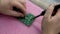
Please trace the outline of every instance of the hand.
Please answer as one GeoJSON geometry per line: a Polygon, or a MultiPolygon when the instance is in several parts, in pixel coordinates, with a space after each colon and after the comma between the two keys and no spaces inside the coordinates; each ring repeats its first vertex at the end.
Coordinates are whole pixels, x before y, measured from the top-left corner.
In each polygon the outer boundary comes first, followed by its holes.
{"type": "Polygon", "coordinates": [[[42,19],[42,24],[43,34],[58,34],[60,31],[60,10],[59,8],[57,12],[56,15],[52,16],[51,17],[54,7],[55,6],[57,5],[53,4],[55,5],[52,4],[47,10],[45,15],[44,16],[43,21],[42,19]]]}
{"type": "Polygon", "coordinates": [[[15,16],[20,17],[18,16],[23,17],[24,15],[26,10],[25,1],[26,0],[0,0],[0,13],[7,15],[15,16]],[[12,7],[14,6],[22,10],[23,12],[23,14],[16,11],[12,10],[13,8],[12,7]]]}

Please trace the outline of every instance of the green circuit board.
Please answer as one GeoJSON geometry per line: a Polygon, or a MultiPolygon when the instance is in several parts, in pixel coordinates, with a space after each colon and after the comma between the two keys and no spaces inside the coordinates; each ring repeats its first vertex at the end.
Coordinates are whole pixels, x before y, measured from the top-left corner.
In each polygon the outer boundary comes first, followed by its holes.
{"type": "Polygon", "coordinates": [[[20,21],[26,25],[29,26],[33,23],[34,19],[32,18],[36,17],[32,14],[27,14],[25,17],[21,18],[19,18],[20,21]]]}

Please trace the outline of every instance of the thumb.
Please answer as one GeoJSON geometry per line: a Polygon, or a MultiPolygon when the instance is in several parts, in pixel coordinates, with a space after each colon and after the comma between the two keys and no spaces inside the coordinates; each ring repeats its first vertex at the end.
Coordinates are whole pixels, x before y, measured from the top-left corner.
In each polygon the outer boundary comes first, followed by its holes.
{"type": "Polygon", "coordinates": [[[23,17],[25,16],[21,13],[14,11],[10,10],[5,14],[9,15],[19,17],[23,17]]]}
{"type": "Polygon", "coordinates": [[[50,19],[51,17],[51,15],[53,11],[56,4],[54,4],[50,5],[47,9],[47,10],[44,16],[44,17],[50,19]]]}
{"type": "Polygon", "coordinates": [[[16,2],[11,4],[14,4],[12,5],[22,10],[23,14],[25,14],[26,8],[24,5],[18,2],[16,2]]]}

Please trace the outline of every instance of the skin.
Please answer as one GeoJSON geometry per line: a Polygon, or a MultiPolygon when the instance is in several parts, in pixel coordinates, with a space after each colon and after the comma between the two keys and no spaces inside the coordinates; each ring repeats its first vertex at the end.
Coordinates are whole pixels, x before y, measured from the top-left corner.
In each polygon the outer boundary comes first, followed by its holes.
{"type": "MultiPolygon", "coordinates": [[[[52,5],[47,9],[46,14],[45,14],[43,19],[42,22],[43,34],[58,34],[56,33],[60,32],[60,8],[58,11],[55,16],[51,16],[52,13],[55,5],[56,4],[52,5]]],[[[25,4],[25,0],[0,0],[0,13],[7,15],[14,16],[20,17],[18,16],[23,17],[25,15],[25,11],[26,9],[25,4]],[[21,9],[21,11],[22,9],[24,14],[17,12],[13,10],[12,9],[13,5],[14,6],[21,9]]]]}
{"type": "Polygon", "coordinates": [[[25,15],[26,8],[25,4],[25,0],[0,0],[0,13],[7,15],[13,16],[22,17],[25,15]],[[14,6],[22,10],[23,14],[15,11],[13,10],[12,9],[13,5],[14,6]]]}
{"type": "Polygon", "coordinates": [[[46,12],[46,14],[45,14],[43,19],[42,22],[42,26],[43,34],[58,34],[60,31],[60,9],[58,9],[58,13],[57,11],[56,15],[52,16],[51,15],[53,11],[55,4],[53,5],[54,4],[50,5],[46,12]]]}

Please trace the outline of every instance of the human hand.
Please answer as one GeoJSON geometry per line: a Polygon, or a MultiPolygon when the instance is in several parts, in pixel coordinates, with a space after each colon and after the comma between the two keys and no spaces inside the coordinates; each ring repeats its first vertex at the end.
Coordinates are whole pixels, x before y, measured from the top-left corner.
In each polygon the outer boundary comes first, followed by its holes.
{"type": "Polygon", "coordinates": [[[18,16],[23,17],[25,14],[26,8],[25,4],[25,0],[0,0],[0,13],[7,15],[15,16],[20,17],[18,16]],[[19,12],[13,10],[13,6],[14,6],[22,10],[23,14],[19,12]]]}
{"type": "Polygon", "coordinates": [[[45,16],[44,14],[44,17],[42,21],[42,24],[43,34],[58,34],[60,31],[60,10],[59,8],[56,14],[57,15],[51,16],[54,8],[54,7],[57,5],[53,4],[47,9],[45,16]]]}

